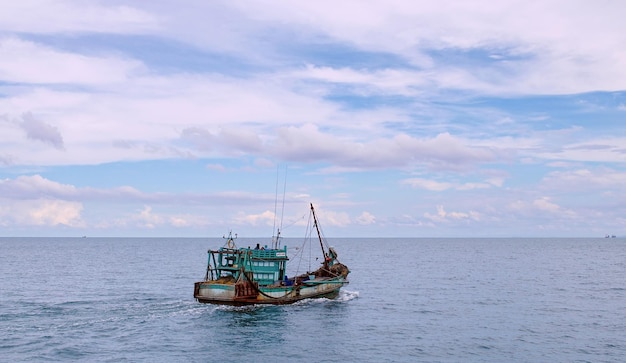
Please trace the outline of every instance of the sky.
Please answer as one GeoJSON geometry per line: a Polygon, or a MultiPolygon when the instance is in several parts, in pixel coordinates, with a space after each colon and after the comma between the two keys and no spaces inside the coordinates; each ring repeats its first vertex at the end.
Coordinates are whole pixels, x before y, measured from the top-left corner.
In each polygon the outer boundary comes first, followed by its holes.
{"type": "Polygon", "coordinates": [[[326,237],[603,237],[607,234],[626,235],[626,8],[623,0],[469,1],[371,0],[347,1],[168,1],[20,0],[0,4],[0,236],[57,236],[220,237],[231,231],[241,236],[271,237],[279,227],[284,237],[301,237],[308,221],[309,203],[313,203],[326,237]]]}

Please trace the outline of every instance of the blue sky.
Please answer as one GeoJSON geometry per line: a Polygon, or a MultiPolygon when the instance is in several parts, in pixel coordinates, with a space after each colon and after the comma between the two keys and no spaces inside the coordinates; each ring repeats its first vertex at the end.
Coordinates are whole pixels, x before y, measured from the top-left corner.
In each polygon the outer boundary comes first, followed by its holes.
{"type": "Polygon", "coordinates": [[[221,236],[231,230],[243,236],[272,236],[274,223],[283,224],[283,236],[302,237],[309,201],[315,204],[326,236],[391,237],[601,236],[626,234],[626,26],[622,1],[500,1],[326,1],[304,2],[250,1],[21,1],[0,4],[0,236],[221,236]]]}

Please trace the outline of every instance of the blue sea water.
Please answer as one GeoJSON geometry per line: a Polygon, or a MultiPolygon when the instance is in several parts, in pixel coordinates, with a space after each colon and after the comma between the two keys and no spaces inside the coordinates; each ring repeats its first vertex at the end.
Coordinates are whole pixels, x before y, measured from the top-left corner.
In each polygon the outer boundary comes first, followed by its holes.
{"type": "MultiPolygon", "coordinates": [[[[222,246],[223,239],[135,238],[0,238],[0,362],[78,361],[101,362],[177,362],[181,361],[316,362],[617,362],[626,360],[626,239],[602,239],[330,239],[341,261],[351,268],[350,281],[336,300],[310,300],[286,306],[227,307],[196,303],[193,298],[193,283],[204,276],[207,249],[222,246]]],[[[285,240],[289,246],[301,243],[296,240],[285,240]]]]}

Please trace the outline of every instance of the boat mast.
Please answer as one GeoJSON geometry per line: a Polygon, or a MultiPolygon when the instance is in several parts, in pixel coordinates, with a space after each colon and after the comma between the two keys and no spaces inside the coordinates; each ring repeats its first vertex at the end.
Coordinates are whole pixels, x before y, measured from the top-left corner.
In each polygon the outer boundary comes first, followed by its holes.
{"type": "Polygon", "coordinates": [[[324,266],[328,265],[327,264],[327,260],[326,259],[327,255],[325,251],[323,242],[319,227],[314,208],[312,203],[310,203],[312,215],[313,215],[314,223],[318,236],[321,248],[323,253],[324,259],[324,266]]]}

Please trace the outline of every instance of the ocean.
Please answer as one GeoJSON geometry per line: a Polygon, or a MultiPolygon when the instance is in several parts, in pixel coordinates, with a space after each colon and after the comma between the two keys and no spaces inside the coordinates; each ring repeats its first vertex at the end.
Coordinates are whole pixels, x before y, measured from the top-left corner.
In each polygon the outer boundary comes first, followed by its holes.
{"type": "MultiPolygon", "coordinates": [[[[219,238],[0,238],[0,362],[39,362],[70,361],[93,362],[403,362],[618,362],[626,360],[626,240],[621,238],[529,239],[357,238],[328,239],[339,254],[339,260],[350,268],[349,282],[336,300],[311,300],[285,306],[228,307],[197,303],[193,297],[193,284],[204,277],[208,248],[219,248],[225,240],[219,238]]],[[[302,243],[297,239],[286,239],[282,242],[292,248],[302,243]]],[[[254,245],[257,239],[239,240],[239,246],[254,245]]]]}

